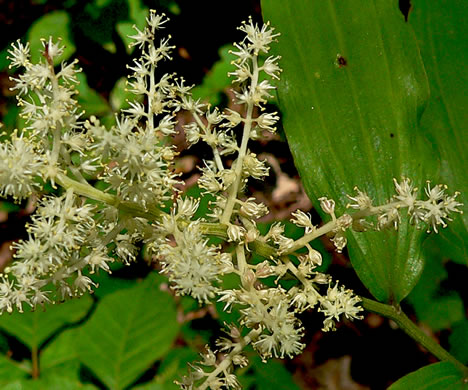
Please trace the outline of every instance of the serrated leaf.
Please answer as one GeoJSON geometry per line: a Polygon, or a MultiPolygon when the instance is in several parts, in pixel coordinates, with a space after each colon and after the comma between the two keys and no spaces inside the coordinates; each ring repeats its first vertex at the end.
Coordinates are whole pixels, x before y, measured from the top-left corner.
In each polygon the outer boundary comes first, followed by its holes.
{"type": "MultiPolygon", "coordinates": [[[[336,201],[338,213],[343,213],[355,186],[368,193],[376,205],[386,203],[394,193],[392,178],[410,177],[418,187],[424,181],[423,167],[429,171],[435,170],[427,144],[418,131],[418,120],[428,96],[427,82],[413,33],[398,9],[398,3],[381,0],[360,3],[359,8],[353,0],[314,2],[304,0],[291,2],[271,0],[262,2],[264,16],[281,34],[278,44],[272,45],[273,54],[282,55],[280,65],[283,69],[278,89],[278,97],[288,141],[304,186],[315,207],[321,212],[316,198],[326,196],[336,201]]],[[[412,290],[423,268],[420,246],[423,233],[409,226],[408,218],[403,218],[399,231],[353,233],[348,235],[348,249],[353,266],[361,280],[379,301],[399,302],[412,290]]]]}
{"type": "Polygon", "coordinates": [[[466,20],[468,4],[465,0],[454,0],[448,2],[438,1],[413,0],[409,21],[415,30],[430,85],[431,97],[421,120],[421,126],[433,143],[437,145],[441,160],[441,174],[442,182],[448,185],[451,190],[461,192],[459,199],[465,206],[464,216],[457,216],[447,229],[443,230],[438,240],[441,245],[445,241],[448,245],[452,259],[458,263],[468,265],[468,213],[465,208],[468,203],[468,181],[465,176],[468,165],[468,110],[468,95],[465,88],[468,83],[468,73],[466,65],[468,61],[468,47],[467,43],[468,27],[466,20]]]}
{"type": "Polygon", "coordinates": [[[92,299],[88,294],[83,297],[54,305],[48,305],[45,311],[39,308],[32,313],[29,308],[25,308],[25,312],[21,313],[15,312],[9,315],[5,314],[0,317],[0,327],[17,338],[31,349],[37,348],[49,337],[60,328],[66,325],[75,323],[84,317],[89,310],[92,304],[92,299]]]}
{"type": "Polygon", "coordinates": [[[42,57],[43,46],[40,39],[47,39],[51,36],[56,41],[61,38],[61,44],[65,46],[63,54],[61,56],[54,59],[54,64],[56,65],[69,58],[74,53],[76,49],[71,39],[69,30],[70,18],[67,12],[63,11],[53,11],[41,17],[32,24],[28,32],[28,40],[30,43],[31,57],[33,62],[39,61],[42,57]]]}
{"type": "Polygon", "coordinates": [[[463,375],[454,365],[449,362],[441,362],[429,365],[407,375],[400,379],[389,387],[388,390],[442,390],[466,390],[467,387],[463,380],[463,375]]]}
{"type": "Polygon", "coordinates": [[[179,330],[179,325],[176,319],[176,312],[172,297],[160,290],[156,277],[150,275],[144,282],[133,288],[107,295],[100,302],[95,312],[86,324],[81,328],[77,348],[81,361],[105,384],[112,390],[119,390],[124,388],[134,381],[154,362],[169,350],[179,330]]]}

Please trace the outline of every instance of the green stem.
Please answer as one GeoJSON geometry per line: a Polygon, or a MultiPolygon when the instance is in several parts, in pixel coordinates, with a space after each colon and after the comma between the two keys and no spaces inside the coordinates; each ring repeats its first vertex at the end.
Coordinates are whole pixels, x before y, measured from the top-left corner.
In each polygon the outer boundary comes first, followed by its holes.
{"type": "Polygon", "coordinates": [[[423,332],[415,323],[411,321],[401,309],[366,298],[362,298],[362,306],[368,311],[379,314],[394,321],[404,332],[429,351],[429,352],[442,361],[448,361],[464,372],[465,375],[468,375],[468,368],[459,361],[439,344],[423,332]]]}
{"type": "Polygon", "coordinates": [[[90,185],[79,182],[69,177],[62,173],[59,173],[55,178],[57,183],[66,189],[72,188],[75,193],[107,204],[118,208],[121,212],[135,216],[151,219],[158,219],[161,215],[161,211],[157,209],[146,209],[138,204],[126,201],[121,201],[117,196],[106,193],[90,185]]]}
{"type": "MultiPolygon", "coordinates": [[[[250,101],[247,106],[247,111],[244,122],[243,134],[237,160],[236,160],[234,169],[235,175],[235,180],[229,189],[229,193],[225,208],[220,220],[221,223],[227,224],[230,222],[235,203],[238,193],[242,177],[243,162],[247,152],[248,141],[250,140],[250,134],[253,122],[252,118],[254,106],[253,102],[250,101]]],[[[257,56],[255,55],[252,59],[252,76],[249,94],[253,94],[257,87],[259,74],[257,56]]]]}
{"type": "Polygon", "coordinates": [[[33,379],[37,379],[39,376],[39,365],[38,354],[38,350],[37,346],[33,346],[31,352],[32,368],[32,372],[31,374],[33,379]]]}

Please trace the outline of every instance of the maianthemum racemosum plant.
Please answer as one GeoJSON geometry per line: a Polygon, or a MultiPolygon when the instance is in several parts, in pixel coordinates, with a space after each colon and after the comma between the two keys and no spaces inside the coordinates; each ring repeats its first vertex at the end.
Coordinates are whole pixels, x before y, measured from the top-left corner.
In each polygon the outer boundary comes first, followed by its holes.
{"type": "Polygon", "coordinates": [[[320,204],[331,220],[320,226],[314,226],[309,215],[299,210],[293,213],[291,221],[305,231],[297,241],[285,236],[283,223],[274,223],[265,235],[260,234],[255,222],[269,212],[267,206],[243,195],[249,179],[262,179],[268,175],[268,166],[249,150],[249,141],[260,138],[265,131],[274,132],[279,117],[276,112],[265,112],[265,105],[274,88],[270,81],[280,77],[279,57],[268,56],[270,45],[278,35],[267,23],[260,27],[249,20],[239,28],[246,36],[235,45],[233,78],[235,102],[243,109],[221,111],[193,98],[184,80],[173,74],[165,74],[157,81],[154,72],[159,62],[171,59],[169,39],[156,37],[168,19],[152,11],[147,19],[147,27],[131,37],[142,53],[132,64],[128,88],[134,95],[144,97],[145,105],[136,100],[116,118],[116,124],[107,130],[95,116],[85,121],[75,99],[78,69],[76,61],[54,68],[54,61],[63,51],[61,45],[51,39],[43,40],[43,60],[37,64],[30,61],[29,45],[18,41],[9,52],[12,66],[24,71],[13,80],[26,126],[0,145],[0,195],[20,201],[34,194],[38,199],[36,211],[27,227],[28,239],[14,243],[14,261],[2,272],[0,284],[0,312],[22,311],[24,305],[37,306],[81,295],[97,286],[84,272],[110,271],[109,264],[117,259],[125,263],[135,261],[139,244],[144,242],[177,294],[192,296],[202,304],[222,301],[226,310],[237,310],[241,314],[239,323],[227,325],[227,337],[219,339],[214,350],[208,347],[201,360],[179,384],[184,389],[240,388],[233,368],[247,366],[248,360],[242,351],[249,344],[264,360],[273,357],[292,357],[303,351],[303,328],[296,314],[315,308],[324,315],[323,331],[333,330],[340,318],[361,319],[361,299],[329,276],[315,270],[322,263],[322,255],[308,244],[322,235],[330,235],[338,253],[346,246],[346,230],[357,230],[398,228],[401,213],[408,213],[415,225],[437,232],[461,206],[454,195],[447,195],[445,186],[426,184],[424,201],[408,178],[394,179],[396,195],[385,204],[376,207],[367,195],[356,188],[356,194],[349,196],[351,213],[336,216],[334,200],[323,197],[320,204]],[[213,158],[204,162],[198,184],[206,194],[211,194],[215,200],[209,204],[209,213],[202,218],[194,218],[200,201],[182,195],[178,189],[179,179],[173,168],[177,153],[167,141],[176,131],[180,111],[190,112],[193,121],[182,126],[189,146],[202,141],[211,146],[213,158]],[[227,290],[221,288],[220,277],[227,274],[238,275],[238,287],[227,290]],[[286,275],[295,277],[299,283],[288,289],[277,283],[286,275]],[[209,239],[212,235],[223,239],[227,245],[211,245],[209,239]],[[45,195],[44,185],[49,182],[59,195],[45,195]],[[266,278],[276,279],[275,287],[268,287],[261,282],[266,278]],[[253,252],[265,259],[257,264],[252,261],[253,252]],[[105,191],[92,186],[98,181],[105,183],[105,191]],[[162,211],[170,201],[170,212],[162,211]]]}

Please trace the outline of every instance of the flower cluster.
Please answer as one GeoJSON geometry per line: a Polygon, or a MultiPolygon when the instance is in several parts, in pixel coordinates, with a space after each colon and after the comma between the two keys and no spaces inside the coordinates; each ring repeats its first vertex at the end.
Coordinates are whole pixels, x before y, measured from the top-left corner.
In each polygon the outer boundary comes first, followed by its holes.
{"type": "Polygon", "coordinates": [[[409,180],[395,181],[396,195],[386,205],[374,206],[369,196],[358,190],[349,207],[356,210],[353,214],[335,215],[335,200],[319,198],[321,207],[332,219],[320,227],[312,225],[311,216],[299,210],[292,214],[292,222],[305,231],[297,241],[285,235],[284,223],[274,223],[263,236],[257,226],[258,219],[270,213],[267,206],[246,195],[246,185],[250,179],[264,179],[270,167],[249,149],[249,141],[259,139],[265,132],[273,132],[279,118],[277,112],[266,112],[266,105],[281,71],[278,56],[268,56],[270,46],[278,35],[268,24],[259,26],[250,19],[238,29],[246,36],[235,46],[232,76],[234,100],[240,110],[214,108],[194,98],[184,80],[172,74],[166,74],[156,81],[155,70],[161,60],[169,60],[173,47],[169,45],[169,38],[155,39],[168,19],[151,11],[144,30],[136,29],[132,45],[142,51],[132,65],[128,88],[137,98],[115,118],[115,124],[108,129],[94,116],[85,121],[75,99],[76,62],[62,64],[57,71],[54,63],[64,49],[51,39],[43,41],[43,60],[36,65],[30,61],[29,46],[17,42],[9,52],[12,65],[25,71],[13,79],[27,127],[10,135],[10,140],[0,145],[0,196],[21,200],[34,194],[41,199],[28,227],[28,239],[14,243],[14,260],[0,276],[0,313],[83,294],[97,286],[88,275],[100,270],[110,272],[109,263],[117,259],[125,263],[136,260],[140,243],[144,243],[177,294],[191,296],[203,304],[223,301],[225,310],[239,310],[240,322],[229,326],[229,337],[218,340],[216,352],[207,347],[201,362],[179,384],[186,389],[240,388],[233,368],[246,366],[249,362],[243,352],[249,344],[265,360],[272,357],[293,357],[303,350],[303,328],[297,314],[315,308],[324,315],[323,331],[334,330],[336,322],[344,317],[350,320],[361,318],[360,298],[318,269],[322,262],[321,254],[310,246],[310,242],[325,234],[330,236],[339,253],[347,245],[346,234],[349,229],[398,227],[401,209],[406,209],[416,224],[424,223],[436,232],[450,220],[450,213],[460,212],[456,196],[446,195],[444,186],[426,184],[427,200],[419,200],[409,180]],[[193,120],[182,126],[189,146],[204,141],[211,149],[213,158],[203,161],[198,186],[213,199],[205,215],[198,219],[199,200],[183,196],[177,188],[178,177],[173,168],[176,153],[174,147],[164,142],[175,132],[181,110],[189,112],[193,120]],[[221,275],[232,274],[239,281],[235,287],[224,290],[221,275]],[[296,284],[286,288],[280,283],[285,274],[296,279],[296,284]],[[43,196],[48,181],[58,194],[43,196]],[[222,238],[224,245],[211,244],[210,236],[222,238]],[[254,252],[263,259],[259,262],[253,257],[254,252]],[[374,226],[368,219],[374,215],[374,226]]]}
{"type": "Polygon", "coordinates": [[[401,209],[406,209],[411,221],[417,225],[425,224],[428,233],[432,230],[437,233],[439,226],[446,227],[447,221],[451,221],[450,213],[462,213],[459,207],[464,205],[457,201],[458,191],[453,195],[446,194],[447,186],[439,184],[434,186],[428,181],[424,190],[427,199],[418,199],[418,188],[414,187],[409,178],[403,178],[400,183],[394,178],[395,192],[394,199],[386,205],[375,207],[372,205],[372,201],[367,194],[356,188],[357,195],[353,197],[348,197],[355,202],[347,206],[359,210],[362,218],[371,215],[377,215],[377,221],[375,228],[380,230],[392,225],[396,230],[401,220],[401,209]]]}

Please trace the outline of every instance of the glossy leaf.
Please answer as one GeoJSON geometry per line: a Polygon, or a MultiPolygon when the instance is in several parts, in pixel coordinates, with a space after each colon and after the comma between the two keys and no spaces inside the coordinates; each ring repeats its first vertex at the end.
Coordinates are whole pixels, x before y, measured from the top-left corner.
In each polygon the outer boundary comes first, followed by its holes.
{"type": "Polygon", "coordinates": [[[448,362],[441,362],[426,366],[414,372],[407,375],[400,379],[388,388],[388,390],[442,390],[466,390],[467,386],[463,381],[463,374],[454,366],[448,362]]]}
{"type": "Polygon", "coordinates": [[[468,203],[468,181],[465,176],[468,165],[468,109],[468,95],[465,88],[468,83],[468,71],[466,65],[468,61],[468,26],[466,19],[468,4],[465,0],[454,0],[447,2],[440,0],[431,1],[413,0],[409,21],[415,31],[430,84],[431,97],[421,120],[421,126],[423,130],[437,147],[440,154],[442,182],[448,185],[451,190],[461,192],[459,199],[465,206],[465,213],[461,216],[457,216],[447,229],[443,230],[437,241],[446,248],[452,259],[462,264],[468,265],[468,213],[466,207],[468,203]]]}
{"type": "Polygon", "coordinates": [[[79,299],[75,299],[56,305],[48,305],[45,311],[39,308],[32,313],[29,308],[26,308],[24,313],[15,312],[10,315],[6,314],[0,317],[0,328],[1,328],[17,338],[31,349],[37,348],[60,328],[66,325],[75,323],[83,318],[89,310],[92,304],[92,300],[88,294],[79,299]]]}
{"type": "Polygon", "coordinates": [[[105,296],[100,302],[95,312],[89,320],[80,330],[77,348],[81,360],[110,390],[121,390],[133,382],[159,358],[168,352],[177,335],[179,328],[174,304],[170,295],[161,291],[156,277],[150,275],[145,281],[133,288],[120,291],[105,296]]]}
{"type": "MultiPolygon", "coordinates": [[[[368,193],[376,204],[384,204],[394,193],[392,178],[410,177],[419,187],[426,177],[423,168],[434,171],[428,144],[418,131],[418,120],[428,96],[427,80],[413,33],[398,9],[398,3],[385,0],[362,2],[357,7],[355,1],[306,1],[285,2],[278,0],[262,1],[264,17],[282,34],[272,47],[274,53],[282,56],[280,64],[283,70],[278,89],[278,96],[285,132],[305,189],[318,210],[317,197],[326,196],[336,201],[338,213],[343,213],[355,186],[368,193]]],[[[399,302],[412,290],[423,268],[420,247],[423,233],[409,226],[408,218],[403,218],[400,231],[353,233],[348,235],[348,246],[351,260],[359,277],[374,296],[381,301],[399,302]]]]}

